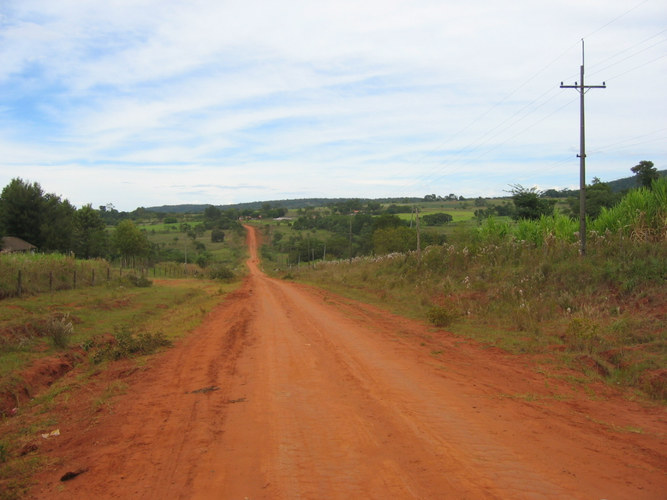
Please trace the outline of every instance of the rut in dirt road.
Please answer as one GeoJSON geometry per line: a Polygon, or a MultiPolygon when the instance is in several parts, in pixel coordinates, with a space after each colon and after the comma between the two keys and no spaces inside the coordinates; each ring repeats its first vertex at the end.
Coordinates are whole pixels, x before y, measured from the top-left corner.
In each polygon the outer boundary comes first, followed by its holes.
{"type": "Polygon", "coordinates": [[[72,435],[61,450],[52,450],[71,467],[88,467],[88,471],[60,487],[53,484],[62,467],[44,474],[37,498],[209,498],[213,499],[374,498],[661,498],[667,490],[663,409],[643,407],[619,398],[591,402],[558,381],[549,381],[513,356],[480,347],[412,321],[308,287],[269,278],[258,269],[254,228],[248,227],[250,275],[243,288],[225,300],[185,341],[156,360],[117,402],[113,412],[86,433],[64,428],[72,435]],[[622,431],[630,422],[642,428],[642,435],[622,431]],[[531,393],[533,398],[512,397],[531,393]],[[437,357],[430,349],[437,344],[437,357]]]}

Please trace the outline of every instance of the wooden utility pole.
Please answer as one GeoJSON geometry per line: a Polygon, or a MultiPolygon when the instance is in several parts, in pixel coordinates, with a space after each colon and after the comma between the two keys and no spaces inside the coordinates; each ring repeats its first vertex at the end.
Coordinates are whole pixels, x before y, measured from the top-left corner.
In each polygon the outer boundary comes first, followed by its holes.
{"type": "Polygon", "coordinates": [[[417,254],[418,262],[421,262],[421,253],[420,234],[419,213],[419,207],[415,207],[416,219],[417,242],[417,254]]]}
{"type": "Polygon", "coordinates": [[[349,261],[351,264],[352,258],[352,218],[353,214],[350,214],[349,227],[349,246],[348,250],[349,256],[349,261]]]}
{"type": "Polygon", "coordinates": [[[605,82],[601,85],[584,85],[584,41],[582,38],[582,63],[580,67],[580,83],[575,82],[575,85],[565,85],[561,82],[560,88],[575,88],[580,94],[580,154],[578,155],[580,159],[580,208],[579,212],[580,224],[580,253],[583,257],[586,253],[586,226],[585,195],[586,191],[585,176],[585,126],[584,95],[588,89],[597,88],[606,88],[605,82]]]}

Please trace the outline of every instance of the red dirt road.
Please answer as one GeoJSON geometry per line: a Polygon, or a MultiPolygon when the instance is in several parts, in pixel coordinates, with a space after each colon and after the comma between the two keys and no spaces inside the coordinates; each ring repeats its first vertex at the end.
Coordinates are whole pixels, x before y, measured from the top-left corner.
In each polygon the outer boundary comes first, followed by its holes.
{"type": "Polygon", "coordinates": [[[518,357],[483,348],[443,332],[319,290],[270,278],[258,270],[254,229],[248,229],[251,273],[242,289],[229,296],[179,345],[150,362],[147,368],[130,376],[127,392],[116,399],[112,411],[82,429],[80,418],[60,425],[61,435],[42,449],[58,464],[41,474],[32,494],[35,498],[258,499],[338,499],[361,498],[386,499],[508,498],[657,499],[667,497],[667,467],[664,408],[633,403],[608,390],[604,397],[591,398],[560,379],[541,374],[518,357]],[[67,483],[58,481],[64,472],[88,469],[67,483]]]}

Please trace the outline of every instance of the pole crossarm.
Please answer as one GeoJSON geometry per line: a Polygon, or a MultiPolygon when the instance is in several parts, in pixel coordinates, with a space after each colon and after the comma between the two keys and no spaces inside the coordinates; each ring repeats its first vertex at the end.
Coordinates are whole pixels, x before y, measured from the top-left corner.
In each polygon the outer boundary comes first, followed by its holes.
{"type": "Polygon", "coordinates": [[[576,81],[574,85],[564,85],[562,81],[560,87],[561,88],[573,88],[579,90],[583,88],[585,90],[597,88],[607,88],[605,83],[604,81],[602,85],[588,85],[582,86],[577,84],[577,82],[576,81]]]}

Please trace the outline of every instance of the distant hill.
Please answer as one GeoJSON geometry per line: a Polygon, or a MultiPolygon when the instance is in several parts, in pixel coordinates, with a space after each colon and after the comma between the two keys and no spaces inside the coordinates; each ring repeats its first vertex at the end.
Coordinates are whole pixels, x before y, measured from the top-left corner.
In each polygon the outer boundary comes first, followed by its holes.
{"type": "MultiPolygon", "coordinates": [[[[213,205],[220,209],[256,210],[262,208],[263,205],[268,204],[275,208],[297,209],[311,207],[319,207],[354,200],[358,200],[365,203],[369,201],[374,201],[382,203],[415,203],[423,200],[423,198],[409,197],[402,198],[382,198],[378,199],[362,198],[313,198],[281,200],[259,201],[235,204],[219,205],[213,205]]],[[[148,211],[178,214],[193,213],[200,213],[213,204],[203,204],[199,205],[189,204],[181,205],[167,205],[144,208],[148,211]]]]}
{"type": "MultiPolygon", "coordinates": [[[[628,190],[634,188],[638,187],[637,182],[637,177],[634,175],[628,177],[612,181],[605,182],[611,187],[613,192],[620,192],[628,190]]],[[[659,170],[658,173],[661,177],[667,177],[667,170],[659,170]]]]}
{"type": "MultiPolygon", "coordinates": [[[[388,203],[406,204],[420,202],[424,198],[412,197],[405,197],[401,198],[381,198],[377,199],[365,198],[313,198],[259,201],[235,204],[219,205],[213,205],[221,209],[256,210],[261,209],[263,204],[269,204],[275,208],[297,209],[311,207],[319,207],[354,200],[358,200],[364,203],[371,201],[387,204],[388,203]]],[[[165,205],[144,208],[148,211],[177,214],[191,214],[200,213],[213,204],[182,204],[178,205],[165,205]]],[[[606,182],[611,188],[613,192],[620,192],[638,187],[635,175],[624,178],[606,182]]],[[[657,172],[663,177],[667,177],[667,170],[661,170],[657,172]]],[[[570,192],[574,195],[578,190],[570,192]]]]}

